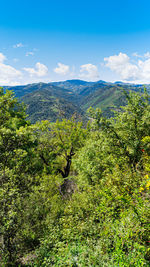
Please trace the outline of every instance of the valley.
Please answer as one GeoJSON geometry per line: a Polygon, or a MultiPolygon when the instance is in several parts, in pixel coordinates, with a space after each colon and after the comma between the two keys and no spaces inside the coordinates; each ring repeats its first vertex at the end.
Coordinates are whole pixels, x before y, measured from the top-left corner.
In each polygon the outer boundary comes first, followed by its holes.
{"type": "MultiPolygon", "coordinates": [[[[68,80],[63,82],[41,83],[31,84],[22,86],[4,87],[4,89],[14,90],[15,96],[19,98],[19,101],[24,103],[26,107],[27,114],[32,123],[35,123],[36,121],[47,120],[54,122],[58,119],[68,118],[68,119],[75,115],[77,119],[86,120],[87,116],[86,112],[89,107],[98,108],[102,110],[104,116],[109,117],[113,116],[113,110],[118,110],[122,106],[126,105],[125,95],[124,97],[123,91],[129,92],[130,91],[139,92],[143,91],[144,85],[125,84],[121,82],[111,83],[106,82],[101,80],[96,82],[90,82],[79,80],[68,80]]],[[[147,89],[149,93],[150,87],[148,84],[147,89]]]]}

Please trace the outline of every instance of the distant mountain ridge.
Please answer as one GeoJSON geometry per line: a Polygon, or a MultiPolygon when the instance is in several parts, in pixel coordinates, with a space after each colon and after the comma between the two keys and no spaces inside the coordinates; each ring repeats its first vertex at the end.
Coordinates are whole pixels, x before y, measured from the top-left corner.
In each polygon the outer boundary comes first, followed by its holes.
{"type": "Polygon", "coordinates": [[[72,90],[73,92],[78,94],[79,93],[83,90],[84,90],[84,88],[94,85],[96,83],[106,83],[106,82],[101,80],[96,82],[89,82],[77,79],[72,79],[74,80],[68,80],[61,82],[53,82],[52,84],[60,87],[66,89],[72,90]]]}
{"type": "MultiPolygon", "coordinates": [[[[59,119],[64,118],[70,118],[74,114],[76,114],[76,117],[84,119],[86,118],[86,110],[91,106],[95,108],[97,107],[101,108],[105,116],[112,116],[112,112],[111,109],[119,108],[121,105],[125,105],[125,98],[122,92],[124,90],[128,92],[132,90],[132,91],[139,92],[143,89],[143,85],[126,84],[118,81],[114,83],[105,82],[101,80],[96,82],[89,82],[81,80],[70,80],[57,82],[45,83],[39,83],[17,86],[5,86],[4,89],[14,90],[15,96],[19,98],[21,102],[25,103],[27,107],[27,114],[29,115],[29,119],[33,122],[47,119],[53,122],[59,119]]],[[[146,85],[148,91],[150,92],[150,85],[146,85]]]]}

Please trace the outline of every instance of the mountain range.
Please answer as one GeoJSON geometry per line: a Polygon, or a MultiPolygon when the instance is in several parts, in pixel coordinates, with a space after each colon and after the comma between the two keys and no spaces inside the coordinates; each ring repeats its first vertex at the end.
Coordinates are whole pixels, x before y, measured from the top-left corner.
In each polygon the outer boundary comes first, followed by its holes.
{"type": "MultiPolygon", "coordinates": [[[[8,87],[4,87],[4,91],[6,89],[13,90],[16,97],[18,97],[20,102],[24,102],[26,106],[28,117],[32,123],[43,120],[47,119],[53,122],[58,119],[65,118],[69,119],[73,114],[78,118],[86,119],[86,110],[90,107],[96,108],[98,107],[102,109],[104,116],[109,117],[113,115],[112,109],[118,109],[121,105],[125,105],[126,103],[125,97],[123,93],[123,89],[127,92],[131,91],[140,92],[143,90],[144,86],[119,82],[112,83],[106,82],[101,80],[96,82],[90,82],[79,80],[69,80],[65,81],[56,82],[48,83],[38,83],[19,86],[8,87]]],[[[150,92],[150,85],[146,85],[148,92],[150,92]]]]}

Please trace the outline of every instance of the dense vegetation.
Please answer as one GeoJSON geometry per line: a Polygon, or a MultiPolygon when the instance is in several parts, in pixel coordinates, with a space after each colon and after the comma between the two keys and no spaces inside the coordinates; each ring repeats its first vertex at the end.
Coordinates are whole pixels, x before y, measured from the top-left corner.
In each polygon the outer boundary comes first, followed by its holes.
{"type": "Polygon", "coordinates": [[[108,266],[149,266],[150,258],[150,227],[149,223],[150,211],[149,197],[150,192],[150,112],[149,97],[147,93],[140,94],[132,92],[125,94],[127,105],[123,107],[110,118],[103,117],[100,109],[89,109],[89,115],[90,121],[83,127],[82,122],[76,121],[75,117],[69,120],[65,119],[55,122],[43,121],[32,124],[27,120],[24,108],[9,90],[5,93],[1,88],[0,95],[0,220],[0,256],[1,266],[108,266]]]}
{"type": "MultiPolygon", "coordinates": [[[[126,104],[126,100],[123,94],[122,95],[122,90],[128,91],[140,92],[143,90],[143,86],[129,84],[119,83],[109,83],[102,81],[92,82],[88,82],[80,80],[70,80],[62,82],[45,83],[29,84],[24,86],[8,87],[8,89],[13,89],[16,97],[27,106],[26,111],[28,115],[28,119],[34,124],[37,120],[39,121],[47,119],[54,123],[57,119],[64,118],[70,119],[72,115],[76,113],[76,117],[80,118],[84,121],[86,121],[86,111],[89,107],[98,108],[102,109],[104,117],[109,117],[113,116],[112,110],[118,110],[122,106],[126,104]]],[[[150,91],[150,87],[148,84],[147,87],[148,92],[150,91]]]]}
{"type": "Polygon", "coordinates": [[[27,107],[27,112],[32,123],[34,123],[37,121],[46,120],[46,119],[51,121],[52,122],[56,122],[57,118],[67,118],[67,119],[71,118],[74,113],[77,117],[81,117],[84,118],[84,116],[83,112],[78,105],[70,101],[68,101],[67,97],[62,98],[61,94],[58,98],[57,95],[48,90],[42,89],[44,90],[38,90],[28,95],[26,95],[22,98],[21,99],[27,107]]]}

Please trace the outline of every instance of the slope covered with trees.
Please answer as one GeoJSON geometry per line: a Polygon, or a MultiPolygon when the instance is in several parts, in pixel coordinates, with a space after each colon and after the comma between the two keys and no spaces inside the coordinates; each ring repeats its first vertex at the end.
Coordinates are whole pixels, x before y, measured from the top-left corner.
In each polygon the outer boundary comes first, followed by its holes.
{"type": "Polygon", "coordinates": [[[149,266],[150,256],[150,227],[149,223],[150,209],[149,199],[150,193],[150,113],[149,96],[145,91],[142,95],[134,92],[124,95],[127,105],[119,109],[112,118],[104,118],[100,109],[89,109],[90,122],[83,127],[82,122],[76,121],[75,117],[69,120],[65,119],[52,123],[47,120],[33,124],[26,120],[25,110],[10,91],[4,93],[1,88],[0,97],[0,229],[0,258],[2,266],[113,266],[149,266]]]}
{"type": "MultiPolygon", "coordinates": [[[[110,83],[102,81],[92,82],[88,82],[80,80],[70,80],[62,82],[44,83],[31,84],[23,86],[9,87],[4,88],[6,89],[13,90],[16,97],[18,97],[20,101],[25,103],[27,107],[26,111],[32,123],[34,123],[43,119],[47,119],[52,121],[56,121],[56,119],[71,118],[75,113],[78,118],[82,117],[83,120],[86,120],[86,110],[90,107],[99,108],[103,111],[103,115],[107,117],[113,116],[112,110],[118,110],[120,106],[126,104],[126,99],[122,93],[122,89],[123,90],[129,93],[130,91],[139,92],[143,91],[143,86],[138,85],[126,84],[118,82],[116,83],[110,83]]],[[[149,93],[149,85],[147,85],[147,89],[149,93]]]]}
{"type": "MultiPolygon", "coordinates": [[[[28,120],[29,118],[32,123],[46,119],[54,122],[59,118],[67,118],[67,119],[71,118],[73,114],[78,118],[83,117],[84,119],[84,110],[83,112],[78,104],[78,96],[75,94],[70,90],[64,89],[62,88],[49,83],[50,84],[43,83],[39,83],[37,84],[31,84],[24,86],[19,86],[13,87],[13,91],[14,91],[16,97],[18,97],[20,102],[23,102],[26,106],[26,111],[28,115],[28,120]]],[[[8,89],[12,89],[10,86],[8,89]]]]}
{"type": "Polygon", "coordinates": [[[28,94],[21,98],[21,100],[26,106],[26,111],[28,115],[28,119],[30,119],[32,123],[33,123],[37,122],[35,121],[48,120],[52,122],[56,122],[57,119],[60,118],[62,119],[65,118],[69,119],[70,118],[74,115],[79,118],[81,118],[80,117],[84,119],[85,116],[83,111],[81,109],[78,104],[75,103],[75,98],[74,100],[72,96],[72,101],[70,101],[70,95],[64,94],[64,97],[61,93],[59,96],[59,92],[52,91],[45,89],[41,89],[43,90],[37,90],[32,93],[28,94]]]}

